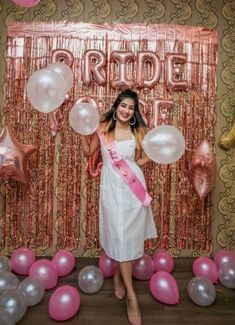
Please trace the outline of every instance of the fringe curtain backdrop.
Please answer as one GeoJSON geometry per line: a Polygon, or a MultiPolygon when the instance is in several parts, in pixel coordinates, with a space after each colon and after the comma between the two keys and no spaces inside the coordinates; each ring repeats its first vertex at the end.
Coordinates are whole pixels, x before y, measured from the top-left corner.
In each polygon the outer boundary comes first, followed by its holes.
{"type": "MultiPolygon", "coordinates": [[[[6,55],[6,69],[4,90],[5,104],[4,123],[20,142],[37,146],[38,152],[31,157],[28,167],[30,181],[28,186],[14,181],[1,183],[3,199],[1,225],[2,232],[1,245],[3,253],[9,254],[18,247],[23,245],[33,248],[37,255],[51,255],[60,248],[71,250],[78,256],[98,256],[101,250],[98,237],[99,162],[97,156],[88,161],[83,157],[79,135],[72,130],[69,124],[69,112],[77,98],[89,96],[95,99],[101,113],[109,109],[119,90],[110,88],[110,83],[117,75],[118,66],[109,59],[112,51],[132,51],[136,56],[139,51],[153,51],[159,55],[161,63],[161,73],[159,82],[151,89],[142,88],[137,89],[142,105],[142,113],[150,126],[167,124],[176,126],[184,135],[187,146],[185,154],[176,164],[164,165],[151,162],[146,166],[145,171],[148,187],[153,198],[152,207],[159,234],[157,241],[146,241],[146,251],[151,253],[158,247],[168,249],[173,256],[194,256],[211,253],[212,227],[213,214],[210,193],[205,199],[200,200],[192,184],[190,169],[193,155],[198,146],[206,139],[214,149],[217,42],[217,32],[205,28],[174,25],[146,25],[140,24],[118,25],[109,25],[50,23],[24,23],[10,22],[8,26],[8,33],[6,55]],[[72,54],[71,68],[74,74],[74,84],[68,99],[54,114],[42,114],[31,107],[26,95],[27,80],[34,71],[44,68],[55,59],[55,51],[69,50],[72,54]],[[107,59],[106,72],[106,84],[102,86],[95,82],[88,86],[83,85],[82,76],[83,57],[85,49],[93,49],[102,51],[107,59]],[[179,91],[169,91],[166,86],[166,73],[164,62],[167,53],[187,54],[187,70],[183,71],[181,77],[188,81],[188,89],[179,91]],[[173,100],[173,107],[163,106],[155,109],[153,104],[154,100],[163,98],[173,100]],[[58,125],[55,135],[51,133],[51,115],[58,125]]],[[[136,68],[136,60],[128,66],[128,76],[134,76],[136,68]]],[[[147,63],[145,68],[147,77],[151,72],[147,63]]]]}

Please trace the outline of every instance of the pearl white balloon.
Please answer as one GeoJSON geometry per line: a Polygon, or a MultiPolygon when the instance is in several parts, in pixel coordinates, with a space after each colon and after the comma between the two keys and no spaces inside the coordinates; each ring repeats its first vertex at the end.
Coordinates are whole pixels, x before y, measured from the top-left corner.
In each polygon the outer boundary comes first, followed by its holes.
{"type": "Polygon", "coordinates": [[[7,325],[13,325],[15,324],[11,318],[10,319],[10,314],[2,308],[0,308],[0,324],[7,325]]]}
{"type": "Polygon", "coordinates": [[[34,72],[30,77],[27,84],[26,90],[28,99],[33,107],[40,112],[45,113],[49,113],[55,110],[64,102],[66,94],[67,94],[67,90],[60,76],[56,73],[50,70],[46,69],[41,69],[34,72]]]}
{"type": "Polygon", "coordinates": [[[142,146],[144,151],[149,158],[154,161],[158,163],[167,164],[173,163],[180,159],[183,154],[185,150],[185,141],[184,137],[180,131],[173,126],[162,125],[164,126],[159,126],[153,129],[146,134],[143,140],[142,146]]]}
{"type": "Polygon", "coordinates": [[[216,291],[214,286],[212,282],[207,278],[203,276],[199,277],[195,277],[190,280],[188,284],[188,293],[192,301],[196,304],[200,306],[208,306],[212,304],[215,300],[216,296],[216,291]]]}
{"type": "Polygon", "coordinates": [[[78,279],[78,284],[81,290],[86,293],[94,293],[100,290],[103,284],[103,279],[104,281],[103,275],[101,270],[95,266],[90,265],[85,267],[79,272],[78,279]]]}
{"type": "Polygon", "coordinates": [[[233,261],[224,263],[219,267],[218,274],[220,282],[226,287],[231,289],[235,289],[235,262],[233,261]]]}
{"type": "Polygon", "coordinates": [[[44,287],[42,283],[39,279],[31,277],[27,277],[20,283],[18,288],[25,296],[27,301],[27,305],[29,306],[33,306],[37,304],[41,301],[44,296],[45,291],[44,287]]]}
{"type": "Polygon", "coordinates": [[[91,103],[83,102],[78,102],[80,103],[75,103],[75,104],[71,110],[69,116],[70,126],[78,133],[84,135],[89,135],[95,132],[99,124],[99,114],[95,106],[94,107],[91,103]]]}
{"type": "Polygon", "coordinates": [[[0,272],[0,295],[5,291],[8,289],[13,288],[17,288],[20,282],[20,281],[15,274],[12,273],[7,271],[4,271],[0,272]]]}
{"type": "Polygon", "coordinates": [[[27,309],[27,304],[25,295],[18,289],[7,289],[0,297],[0,307],[7,311],[10,315],[10,317],[14,322],[18,322],[24,315],[27,309]]]}
{"type": "Polygon", "coordinates": [[[73,77],[73,73],[69,66],[66,64],[62,62],[53,62],[47,66],[47,69],[52,71],[56,73],[63,81],[65,85],[66,90],[69,91],[70,91],[73,85],[73,81],[74,81],[73,77]]]}

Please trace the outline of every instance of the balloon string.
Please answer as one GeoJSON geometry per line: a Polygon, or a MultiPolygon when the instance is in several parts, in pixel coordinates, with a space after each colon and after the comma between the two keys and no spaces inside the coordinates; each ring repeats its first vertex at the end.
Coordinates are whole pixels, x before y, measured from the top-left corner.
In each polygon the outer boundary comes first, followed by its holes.
{"type": "Polygon", "coordinates": [[[216,291],[221,292],[224,296],[224,301],[228,301],[230,297],[225,290],[220,288],[216,288],[216,291]]]}

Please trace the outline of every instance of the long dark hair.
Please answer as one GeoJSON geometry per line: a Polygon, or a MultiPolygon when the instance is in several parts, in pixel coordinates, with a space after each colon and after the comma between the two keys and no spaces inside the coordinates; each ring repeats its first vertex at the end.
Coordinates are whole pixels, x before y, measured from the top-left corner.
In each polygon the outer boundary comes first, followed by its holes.
{"type": "Polygon", "coordinates": [[[129,89],[125,89],[127,90],[122,91],[117,97],[110,110],[105,113],[101,119],[101,123],[105,123],[104,132],[108,138],[113,138],[114,136],[114,131],[116,124],[116,120],[112,117],[114,117],[115,113],[118,106],[124,99],[129,98],[133,99],[134,103],[134,113],[135,121],[134,125],[130,125],[133,134],[134,134],[136,141],[137,145],[137,149],[140,149],[141,147],[142,140],[147,131],[147,126],[141,115],[139,108],[139,103],[138,96],[136,92],[129,89]]]}
{"type": "Polygon", "coordinates": [[[136,92],[129,89],[125,89],[127,90],[122,91],[117,97],[110,110],[105,113],[104,114],[101,120],[101,122],[106,123],[108,124],[108,128],[107,132],[109,133],[113,131],[115,127],[116,123],[116,120],[112,119],[118,106],[123,100],[127,98],[131,98],[134,102],[134,114],[133,116],[135,117],[136,121],[134,125],[130,125],[133,133],[136,128],[136,132],[140,127],[146,128],[147,127],[141,115],[139,108],[139,103],[138,96],[136,92]]]}

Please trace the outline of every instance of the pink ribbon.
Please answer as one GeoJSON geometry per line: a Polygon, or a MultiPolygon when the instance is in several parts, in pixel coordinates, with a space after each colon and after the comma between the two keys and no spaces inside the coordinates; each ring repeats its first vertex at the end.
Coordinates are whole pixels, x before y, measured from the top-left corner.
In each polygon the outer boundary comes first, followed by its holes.
{"type": "Polygon", "coordinates": [[[145,207],[149,205],[152,199],[148,193],[146,189],[136,175],[132,170],[126,161],[122,158],[120,154],[119,154],[114,142],[108,144],[105,140],[104,134],[99,130],[97,130],[97,133],[103,146],[107,153],[113,167],[119,174],[132,191],[145,207]]]}

